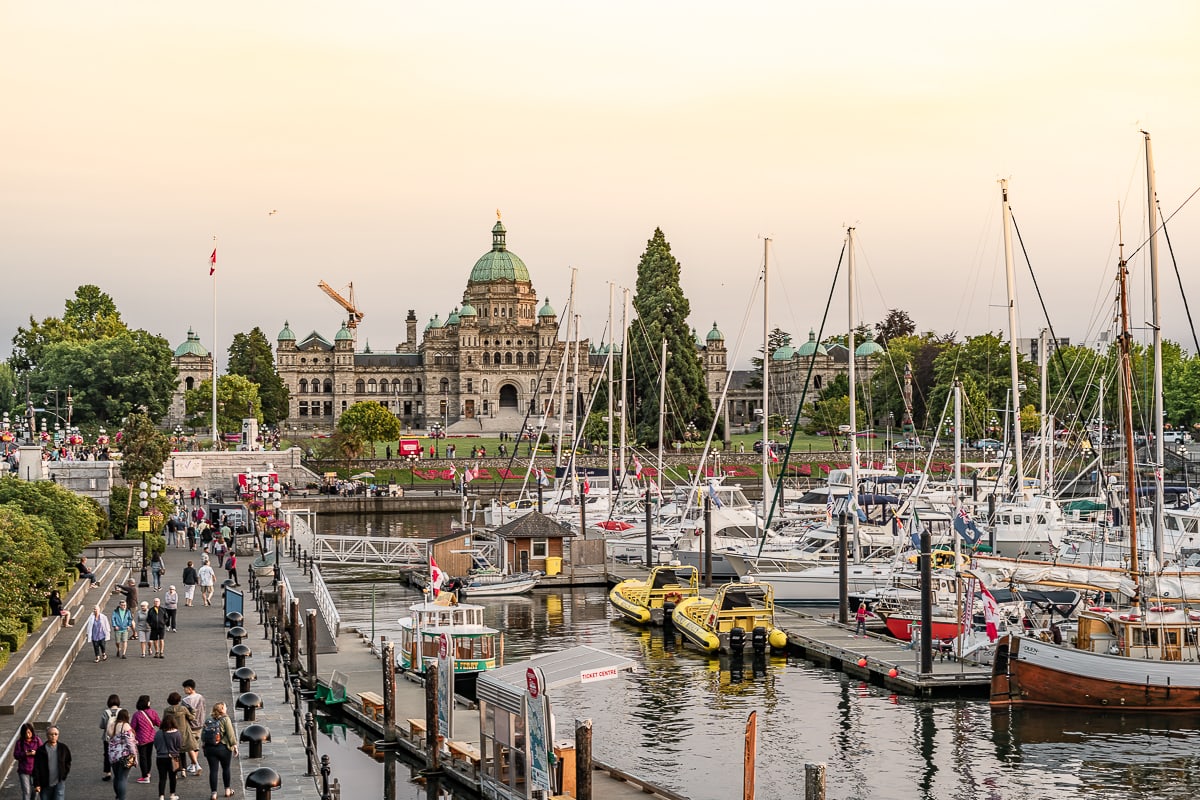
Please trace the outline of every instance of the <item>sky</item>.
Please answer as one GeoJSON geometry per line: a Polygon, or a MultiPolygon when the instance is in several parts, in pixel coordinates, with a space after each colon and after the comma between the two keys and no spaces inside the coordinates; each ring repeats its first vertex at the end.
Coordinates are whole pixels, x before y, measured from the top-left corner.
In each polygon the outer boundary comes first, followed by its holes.
{"type": "MultiPolygon", "coordinates": [[[[857,308],[849,314],[844,277],[833,292],[826,334],[903,309],[922,331],[1008,331],[999,180],[1006,177],[1024,250],[1017,250],[1018,337],[1033,337],[1049,321],[1058,336],[1088,342],[1113,324],[1112,292],[1120,239],[1129,255],[1148,238],[1142,128],[1152,133],[1158,193],[1182,279],[1182,296],[1166,241],[1159,237],[1163,333],[1194,351],[1183,298],[1200,290],[1200,196],[1200,102],[1200,5],[1190,2],[906,2],[403,3],[385,2],[5,2],[1,3],[0,94],[5,104],[0,163],[0,355],[7,356],[17,325],[60,313],[77,285],[94,282],[113,297],[127,322],[180,344],[190,326],[211,346],[214,290],[207,263],[217,237],[217,348],[223,357],[233,333],[260,326],[271,340],[287,320],[300,337],[314,329],[331,339],[345,315],[316,285],[352,286],[362,312],[358,346],[385,352],[404,340],[408,308],[424,322],[459,305],[472,266],[489,248],[497,209],[539,295],[565,313],[573,267],[583,335],[607,339],[609,284],[634,289],[637,261],[658,226],[682,265],[682,284],[701,337],[716,320],[739,367],[761,346],[763,237],[770,237],[769,322],[802,339],[821,322],[848,225],[855,228],[857,308]]],[[[1135,327],[1144,332],[1151,318],[1148,247],[1131,257],[1135,327]]]]}

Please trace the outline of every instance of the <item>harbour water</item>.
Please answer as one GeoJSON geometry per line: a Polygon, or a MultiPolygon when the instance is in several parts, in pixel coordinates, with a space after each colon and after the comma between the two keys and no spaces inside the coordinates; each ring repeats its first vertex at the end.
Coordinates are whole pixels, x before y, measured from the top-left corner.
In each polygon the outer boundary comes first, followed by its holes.
{"type": "MultiPolygon", "coordinates": [[[[557,592],[539,591],[528,597],[486,599],[488,624],[505,632],[505,661],[512,662],[537,653],[585,643],[631,657],[640,669],[612,681],[577,686],[552,699],[560,737],[569,735],[576,717],[594,720],[594,751],[600,759],[697,800],[740,796],[743,726],[750,712],[758,711],[757,797],[768,798],[800,797],[805,763],[825,762],[830,799],[1029,798],[1192,798],[1200,791],[1200,719],[1058,712],[993,713],[984,699],[928,702],[901,696],[801,660],[771,658],[757,666],[748,656],[740,680],[728,661],[665,645],[660,630],[647,631],[614,619],[602,588],[557,592]]],[[[419,596],[388,576],[346,575],[331,587],[345,623],[370,631],[373,617],[377,635],[396,635],[396,621],[419,596]]],[[[320,524],[324,532],[361,530],[362,519],[329,517],[320,524]]],[[[379,782],[362,786],[364,796],[382,796],[383,767],[377,768],[379,782]]],[[[424,796],[414,785],[396,789],[396,798],[424,796]]],[[[437,522],[418,523],[407,517],[405,532],[437,522]]],[[[354,769],[356,781],[368,780],[367,770],[354,769]]],[[[347,747],[347,758],[369,757],[347,747]]],[[[392,521],[371,522],[384,530],[392,521]]],[[[350,772],[339,764],[335,775],[350,772]]]]}

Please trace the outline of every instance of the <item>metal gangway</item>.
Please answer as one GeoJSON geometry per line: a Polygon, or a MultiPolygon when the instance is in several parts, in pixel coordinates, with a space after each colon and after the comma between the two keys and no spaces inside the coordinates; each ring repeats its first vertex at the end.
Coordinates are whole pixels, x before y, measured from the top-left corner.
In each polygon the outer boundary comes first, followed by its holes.
{"type": "Polygon", "coordinates": [[[428,539],[419,538],[393,538],[362,536],[319,535],[314,532],[311,522],[312,513],[305,510],[297,510],[288,513],[291,524],[291,538],[318,564],[341,564],[408,567],[428,566],[428,539]]]}

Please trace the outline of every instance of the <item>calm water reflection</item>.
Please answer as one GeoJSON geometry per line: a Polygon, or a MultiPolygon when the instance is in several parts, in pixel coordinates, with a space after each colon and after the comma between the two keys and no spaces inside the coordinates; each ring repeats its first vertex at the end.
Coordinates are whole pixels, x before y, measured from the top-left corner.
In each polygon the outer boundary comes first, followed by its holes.
{"type": "MultiPolygon", "coordinates": [[[[626,655],[638,662],[639,670],[616,680],[573,687],[552,699],[561,737],[577,717],[594,719],[596,757],[696,799],[739,796],[743,726],[750,711],[759,711],[758,797],[794,797],[801,794],[805,762],[827,762],[828,796],[842,800],[977,798],[984,800],[1069,797],[1113,799],[1192,798],[1200,789],[1200,736],[1200,718],[1047,713],[992,713],[984,700],[920,702],[803,662],[772,658],[755,665],[749,657],[740,672],[726,659],[711,659],[664,642],[660,631],[645,631],[612,618],[603,589],[537,593],[528,598],[486,598],[488,624],[505,631],[505,658],[509,663],[536,653],[585,643],[626,655]]],[[[419,596],[393,580],[358,575],[359,581],[333,586],[344,623],[370,629],[373,590],[377,634],[396,635],[396,621],[419,596]]],[[[347,765],[335,765],[335,775],[343,775],[368,758],[352,745],[338,745],[347,765]]],[[[400,766],[398,782],[413,790],[395,797],[424,797],[424,788],[408,786],[408,769],[400,766]]],[[[380,796],[384,773],[381,766],[371,784],[362,796],[380,796]]]]}

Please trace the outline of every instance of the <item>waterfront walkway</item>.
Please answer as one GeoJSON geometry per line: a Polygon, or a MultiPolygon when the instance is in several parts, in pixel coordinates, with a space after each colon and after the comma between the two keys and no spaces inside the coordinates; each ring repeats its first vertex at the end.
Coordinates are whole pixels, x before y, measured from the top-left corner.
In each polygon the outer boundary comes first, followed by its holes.
{"type": "MultiPolygon", "coordinates": [[[[99,720],[109,694],[118,694],[124,707],[134,712],[139,695],[149,695],[152,707],[161,714],[171,691],[182,691],[182,681],[193,678],[210,711],[214,702],[225,702],[239,735],[247,724],[235,707],[239,686],[231,678],[234,661],[228,656],[231,643],[226,637],[221,590],[217,591],[211,607],[203,606],[198,590],[194,606],[184,608],[181,593],[176,632],[166,632],[165,659],[141,658],[138,642],[130,642],[127,659],[117,659],[115,643],[108,643],[108,660],[95,663],[91,646],[84,642],[85,617],[54,642],[72,662],[59,688],[61,699],[47,704],[34,716],[39,735],[44,736],[44,723],[54,720],[61,730],[60,740],[71,749],[73,760],[66,795],[71,798],[111,798],[113,785],[102,781],[102,744],[99,720]]],[[[254,796],[245,787],[245,776],[262,766],[278,771],[282,781],[280,797],[317,799],[321,796],[313,777],[305,777],[307,759],[301,736],[295,735],[292,707],[283,703],[282,679],[275,679],[274,663],[253,609],[248,610],[245,621],[252,655],[246,662],[258,675],[250,690],[259,693],[264,704],[255,721],[268,727],[273,741],[264,744],[261,760],[250,759],[248,743],[240,743],[240,756],[233,759],[231,784],[237,797],[254,796]]],[[[200,800],[210,797],[208,768],[201,752],[204,774],[179,781],[177,792],[182,800],[200,800]]],[[[99,564],[96,571],[111,570],[114,580],[85,593],[84,602],[90,606],[100,601],[105,612],[110,614],[120,598],[106,589],[118,578],[112,565],[99,564]]],[[[152,773],[150,786],[135,784],[136,770],[129,777],[128,795],[131,800],[152,800],[157,797],[157,770],[152,773]]],[[[9,750],[2,754],[7,775],[0,789],[0,800],[19,796],[9,750]]],[[[11,737],[25,717],[19,710],[15,715],[0,717],[0,733],[11,748],[11,737]]],[[[39,660],[34,672],[49,670],[55,663],[49,650],[39,660]]],[[[140,588],[139,601],[162,596],[149,588],[140,588]]],[[[176,575],[163,582],[182,589],[182,581],[176,575]]]]}

